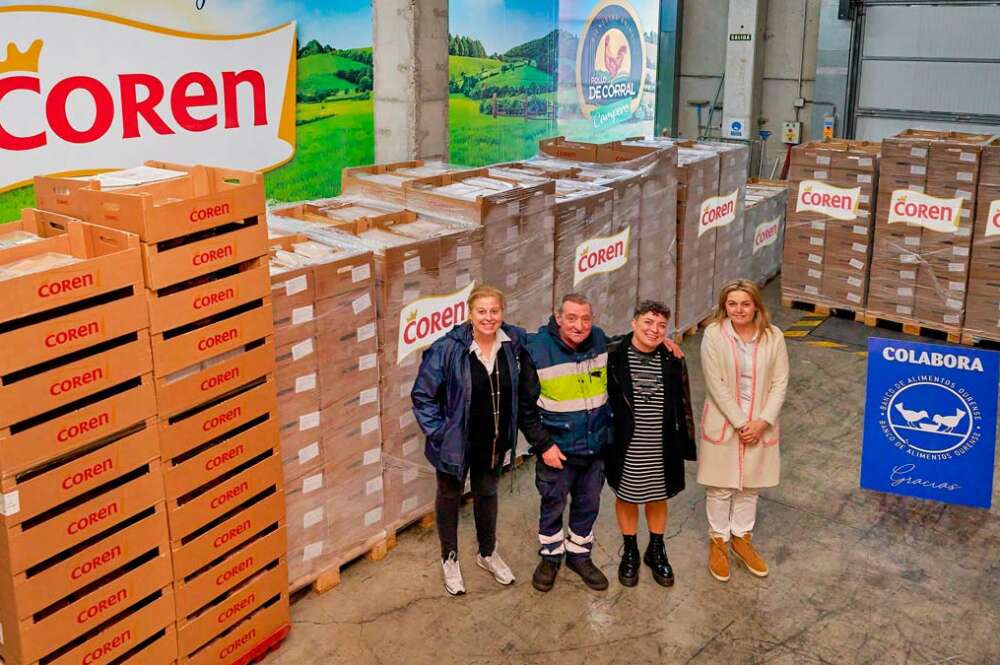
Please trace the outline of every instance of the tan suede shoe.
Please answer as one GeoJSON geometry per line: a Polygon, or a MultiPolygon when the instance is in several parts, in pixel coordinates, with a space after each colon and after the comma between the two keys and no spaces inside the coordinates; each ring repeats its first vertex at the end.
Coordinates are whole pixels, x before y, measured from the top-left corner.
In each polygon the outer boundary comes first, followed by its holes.
{"type": "Polygon", "coordinates": [[[728,557],[728,544],[721,537],[712,536],[709,549],[709,570],[713,577],[721,582],[729,581],[730,576],[730,567],[728,557]]]}
{"type": "Polygon", "coordinates": [[[752,544],[751,534],[748,533],[741,537],[732,536],[731,541],[731,548],[734,554],[747,568],[754,575],[760,577],[766,577],[769,572],[768,566],[752,544]]]}

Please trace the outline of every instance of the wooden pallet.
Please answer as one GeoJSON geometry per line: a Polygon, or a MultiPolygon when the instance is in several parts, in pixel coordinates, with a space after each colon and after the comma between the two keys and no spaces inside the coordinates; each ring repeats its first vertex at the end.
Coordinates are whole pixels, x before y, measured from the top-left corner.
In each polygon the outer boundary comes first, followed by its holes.
{"type": "Polygon", "coordinates": [[[290,584],[290,590],[293,594],[308,588],[318,594],[323,594],[339,585],[341,577],[341,569],[355,561],[363,558],[370,561],[380,561],[386,557],[390,548],[386,534],[381,533],[367,541],[337,557],[329,566],[322,570],[299,579],[290,584]]]}
{"type": "Polygon", "coordinates": [[[690,325],[684,329],[676,331],[673,338],[676,344],[681,344],[685,338],[696,335],[699,331],[710,324],[715,319],[715,314],[712,313],[695,324],[690,325]]]}
{"type": "Polygon", "coordinates": [[[964,330],[961,336],[961,344],[988,350],[1000,350],[1000,340],[990,338],[964,330]]]}
{"type": "Polygon", "coordinates": [[[254,647],[250,652],[233,662],[233,665],[250,665],[261,661],[271,652],[279,648],[290,632],[291,626],[286,624],[254,647]]]}
{"type": "Polygon", "coordinates": [[[397,539],[399,534],[403,531],[415,525],[424,530],[434,528],[436,521],[434,512],[429,512],[403,522],[392,528],[387,529],[386,543],[389,551],[393,549],[397,546],[397,539]]]}
{"type": "Polygon", "coordinates": [[[865,315],[864,310],[851,308],[844,306],[832,306],[828,304],[804,300],[798,298],[792,299],[782,297],[782,306],[789,309],[795,309],[809,312],[823,316],[835,316],[839,318],[850,318],[858,322],[865,322],[865,315]]]}
{"type": "Polygon", "coordinates": [[[944,340],[950,343],[959,344],[962,340],[961,329],[944,327],[940,324],[929,324],[924,321],[895,316],[888,316],[877,313],[865,313],[864,322],[868,327],[879,327],[903,332],[904,334],[944,340]]]}

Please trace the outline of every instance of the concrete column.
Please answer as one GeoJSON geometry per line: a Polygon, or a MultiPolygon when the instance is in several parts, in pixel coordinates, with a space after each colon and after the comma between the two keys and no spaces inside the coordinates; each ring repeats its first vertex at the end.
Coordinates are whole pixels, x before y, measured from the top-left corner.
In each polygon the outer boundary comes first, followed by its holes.
{"type": "Polygon", "coordinates": [[[448,0],[373,0],[375,153],[377,162],[389,162],[416,159],[448,159],[448,0]]]}
{"type": "Polygon", "coordinates": [[[767,0],[729,0],[723,111],[722,136],[731,138],[750,139],[757,138],[757,122],[759,118],[764,56],[763,42],[767,10],[767,0]]]}

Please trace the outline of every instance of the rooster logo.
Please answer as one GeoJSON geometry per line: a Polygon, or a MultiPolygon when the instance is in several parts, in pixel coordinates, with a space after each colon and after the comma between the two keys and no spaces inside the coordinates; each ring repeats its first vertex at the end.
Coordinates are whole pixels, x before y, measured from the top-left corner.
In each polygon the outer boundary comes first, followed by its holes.
{"type": "Polygon", "coordinates": [[[626,56],[628,52],[628,47],[624,44],[620,45],[616,54],[612,56],[611,35],[606,33],[604,41],[604,63],[605,69],[609,74],[611,79],[616,78],[626,56]]]}

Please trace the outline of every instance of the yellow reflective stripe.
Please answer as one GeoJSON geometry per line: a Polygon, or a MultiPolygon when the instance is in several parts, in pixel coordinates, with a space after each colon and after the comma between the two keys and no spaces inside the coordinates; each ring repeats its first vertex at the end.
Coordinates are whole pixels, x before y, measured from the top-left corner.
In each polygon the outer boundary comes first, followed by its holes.
{"type": "Polygon", "coordinates": [[[555,400],[540,396],[537,403],[541,408],[553,413],[571,413],[595,409],[607,403],[608,399],[607,392],[595,397],[573,399],[569,400],[555,400]]]}
{"type": "Polygon", "coordinates": [[[607,368],[600,368],[594,370],[575,374],[540,380],[541,395],[549,399],[560,401],[574,400],[580,398],[591,398],[607,392],[607,368]]]}

